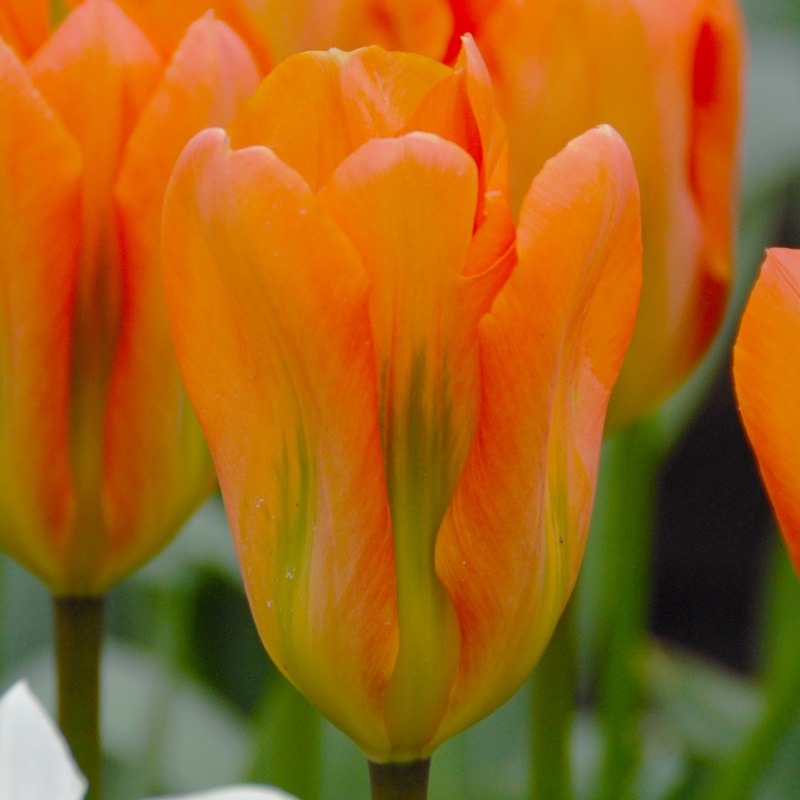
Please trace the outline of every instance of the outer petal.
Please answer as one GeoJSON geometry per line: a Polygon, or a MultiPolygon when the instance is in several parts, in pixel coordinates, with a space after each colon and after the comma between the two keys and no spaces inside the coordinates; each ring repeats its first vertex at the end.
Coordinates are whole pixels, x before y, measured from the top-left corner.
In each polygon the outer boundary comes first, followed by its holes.
{"type": "Polygon", "coordinates": [[[443,55],[452,30],[452,16],[446,0],[246,0],[259,20],[277,58],[282,59],[292,54],[307,50],[322,50],[334,47],[349,50],[368,45],[379,44],[387,49],[417,52],[438,59],[443,55]]]}
{"type": "Polygon", "coordinates": [[[733,375],[741,416],[759,465],[760,471],[795,565],[800,570],[800,419],[800,376],[798,372],[798,357],[800,353],[800,250],[770,249],[743,316],[734,351],[733,375]]]}
{"type": "MultiPolygon", "coordinates": [[[[147,36],[165,59],[173,53],[190,25],[208,11],[213,10],[216,16],[231,27],[246,43],[261,72],[267,73],[274,63],[268,43],[268,29],[264,21],[255,15],[245,0],[114,0],[147,36]]],[[[78,6],[80,1],[70,0],[71,5],[78,6]]]]}
{"type": "Polygon", "coordinates": [[[457,661],[458,639],[455,616],[434,572],[433,555],[436,535],[467,455],[478,419],[480,390],[477,325],[507,275],[490,270],[469,279],[463,277],[473,230],[478,188],[477,168],[468,154],[455,145],[431,134],[411,134],[395,139],[373,140],[362,147],[338,168],[320,195],[320,205],[337,221],[358,248],[370,279],[370,316],[377,366],[384,459],[392,520],[397,574],[400,639],[398,662],[390,684],[386,715],[395,757],[419,755],[413,748],[431,737],[443,715],[457,661]]]}
{"type": "Polygon", "coordinates": [[[80,231],[80,184],[81,160],[79,150],[46,104],[12,51],[0,42],[0,272],[0,361],[4,378],[0,387],[0,545],[57,590],[63,577],[58,568],[73,510],[68,447],[70,372],[70,337],[80,231]]]}
{"type": "Polygon", "coordinates": [[[50,5],[49,0],[4,0],[0,5],[0,38],[13,48],[20,59],[27,59],[48,37],[50,22],[50,5]]]}
{"type": "Polygon", "coordinates": [[[491,711],[515,692],[541,655],[572,589],[581,560],[591,511],[606,403],[631,335],[639,292],[641,248],[638,191],[629,152],[619,137],[608,128],[597,128],[574,141],[539,174],[523,204],[519,235],[519,264],[482,324],[483,403],[476,439],[437,542],[436,567],[458,613],[462,642],[460,667],[449,714],[432,745],[437,744],[491,711]]]}
{"type": "Polygon", "coordinates": [[[102,504],[103,430],[107,389],[118,332],[121,297],[120,255],[112,192],[124,145],[161,69],[158,58],[143,35],[110,0],[90,0],[70,14],[28,66],[35,83],[84,152],[81,261],[72,334],[72,385],[70,431],[77,505],[74,535],[64,567],[72,593],[98,592],[96,572],[106,526],[102,504]]]}
{"type": "Polygon", "coordinates": [[[161,214],[164,194],[176,158],[191,135],[207,126],[229,122],[241,102],[255,89],[259,77],[246,45],[224,24],[209,14],[191,26],[127,144],[115,192],[119,205],[122,263],[122,306],[119,340],[109,388],[105,433],[105,480],[106,514],[111,537],[99,582],[110,584],[148,558],[167,541],[215,484],[213,466],[200,429],[185,396],[170,337],[160,267],[161,214]]]}
{"type": "Polygon", "coordinates": [[[381,454],[365,278],[356,253],[341,232],[319,209],[304,179],[263,147],[231,152],[219,129],[198,134],[184,151],[167,194],[164,223],[164,257],[167,300],[178,357],[189,395],[212,448],[251,604],[262,638],[276,663],[314,704],[370,754],[384,753],[388,745],[381,717],[382,695],[397,652],[394,565],[381,454]]]}
{"type": "Polygon", "coordinates": [[[415,55],[388,53],[374,46],[351,53],[336,51],[302,54],[281,63],[265,80],[228,130],[235,149],[259,143],[268,146],[289,166],[301,173],[313,190],[323,186],[334,169],[349,155],[370,139],[394,135],[401,131],[411,114],[431,88],[451,73],[446,67],[415,55]]]}

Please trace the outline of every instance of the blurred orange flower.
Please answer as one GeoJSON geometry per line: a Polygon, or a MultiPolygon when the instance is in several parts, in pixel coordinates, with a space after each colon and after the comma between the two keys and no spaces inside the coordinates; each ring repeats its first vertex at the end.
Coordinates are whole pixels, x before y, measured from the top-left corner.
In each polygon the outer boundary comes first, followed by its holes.
{"type": "Polygon", "coordinates": [[[630,148],[641,188],[644,248],[642,297],[634,337],[608,409],[610,427],[628,424],[644,414],[686,378],[706,350],[721,323],[731,283],[738,189],[738,162],[743,74],[743,27],[735,0],[676,0],[667,4],[646,0],[452,1],[458,25],[473,31],[493,79],[501,112],[509,128],[512,202],[517,204],[531,178],[567,140],[593,125],[607,123],[616,127],[630,148]]]}
{"type": "Polygon", "coordinates": [[[546,165],[523,201],[516,231],[507,197],[507,149],[485,66],[469,37],[453,69],[419,56],[368,49],[301,54],[278,64],[227,129],[208,130],[193,138],[180,158],[165,200],[163,259],[170,320],[185,384],[212,449],[254,617],[270,655],[297,687],[376,761],[428,756],[438,744],[496,708],[519,687],[544,649],[577,577],[589,524],[606,404],[631,334],[639,292],[641,247],[638,192],[628,149],[609,127],[588,131],[546,165]]]}
{"type": "Polygon", "coordinates": [[[213,469],[202,436],[183,392],[171,344],[160,279],[159,248],[162,197],[176,157],[191,135],[209,124],[225,124],[257,84],[258,74],[246,47],[228,27],[208,14],[189,28],[167,64],[159,57],[158,42],[150,41],[111,0],[90,0],[73,12],[39,48],[38,4],[15,17],[16,3],[2,2],[2,35],[11,38],[16,51],[0,40],[0,357],[0,545],[61,595],[98,595],[161,548],[214,486],[213,469]]]}
{"type": "Polygon", "coordinates": [[[741,417],[760,469],[762,477],[796,568],[800,571],[800,407],[797,366],[800,353],[800,250],[770,249],[745,310],[734,349],[733,374],[741,417]]]}

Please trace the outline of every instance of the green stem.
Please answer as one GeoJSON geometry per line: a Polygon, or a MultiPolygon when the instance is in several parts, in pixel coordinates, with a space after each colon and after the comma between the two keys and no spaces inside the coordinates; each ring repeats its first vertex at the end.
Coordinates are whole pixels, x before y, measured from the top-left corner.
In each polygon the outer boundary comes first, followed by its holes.
{"type": "Polygon", "coordinates": [[[382,764],[370,761],[369,768],[372,800],[427,800],[430,764],[430,759],[408,762],[382,764]]]}
{"type": "Polygon", "coordinates": [[[764,684],[765,704],[763,715],[736,752],[730,757],[718,763],[693,796],[698,800],[745,800],[754,796],[758,783],[800,714],[800,628],[797,624],[798,592],[797,576],[776,533],[770,585],[771,615],[767,623],[771,635],[766,644],[764,684]]]}
{"type": "Polygon", "coordinates": [[[318,800],[322,795],[321,763],[322,759],[322,732],[321,717],[314,707],[291,685],[279,675],[267,684],[267,701],[258,715],[257,729],[269,731],[269,737],[260,737],[252,768],[247,776],[250,781],[278,786],[291,794],[304,800],[318,800]]]}
{"type": "Polygon", "coordinates": [[[596,599],[602,605],[599,677],[598,706],[604,738],[604,751],[598,791],[598,800],[624,800],[633,796],[633,781],[641,757],[639,731],[640,715],[643,698],[643,669],[649,601],[651,548],[656,478],[662,455],[662,448],[652,423],[644,422],[620,432],[606,444],[602,461],[603,499],[596,529],[602,539],[601,548],[603,555],[601,593],[596,599]]]}
{"type": "Polygon", "coordinates": [[[104,598],[80,597],[55,597],[54,602],[59,724],[77,763],[90,784],[85,800],[99,800],[102,796],[102,759],[99,723],[100,664],[103,633],[104,598]]]}
{"type": "Polygon", "coordinates": [[[531,699],[531,751],[530,800],[570,800],[573,796],[571,781],[570,740],[575,708],[575,688],[577,677],[575,665],[576,654],[574,604],[569,603],[555,631],[548,647],[533,675],[531,699]]]}

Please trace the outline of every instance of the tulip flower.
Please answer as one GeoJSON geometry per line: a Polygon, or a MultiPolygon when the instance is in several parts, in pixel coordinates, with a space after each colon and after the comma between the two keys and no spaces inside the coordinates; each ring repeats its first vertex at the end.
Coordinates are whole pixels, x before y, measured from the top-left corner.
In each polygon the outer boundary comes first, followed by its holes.
{"type": "MultiPolygon", "coordinates": [[[[608,411],[608,429],[623,427],[646,414],[685,379],[709,347],[721,323],[732,280],[741,112],[743,28],[736,0],[678,0],[667,5],[641,0],[403,0],[183,0],[176,5],[197,15],[213,3],[250,41],[261,40],[262,48],[280,59],[302,50],[358,47],[371,44],[419,53],[451,64],[459,52],[461,34],[472,32],[486,60],[500,111],[509,130],[511,207],[516,215],[532,177],[572,138],[597,124],[610,123],[622,134],[632,153],[643,195],[644,283],[637,328],[608,411]]],[[[171,5],[152,0],[122,0],[140,15],[164,20],[171,5]]]]}
{"type": "Polygon", "coordinates": [[[643,224],[643,288],[636,330],[608,410],[608,427],[624,426],[642,416],[684,380],[705,352],[721,323],[732,280],[741,110],[743,27],[735,0],[680,0],[666,4],[644,0],[481,2],[451,0],[458,26],[473,31],[492,75],[500,109],[509,129],[513,203],[517,204],[533,174],[571,138],[592,125],[608,122],[618,130],[631,149],[642,194],[643,224]]]}
{"type": "Polygon", "coordinates": [[[184,393],[171,342],[160,276],[159,249],[162,197],[176,157],[190,136],[207,125],[226,123],[257,84],[258,72],[247,47],[231,29],[209,14],[191,25],[168,62],[112,0],[90,0],[75,10],[27,62],[0,40],[0,291],[4,299],[0,313],[0,546],[44,581],[55,596],[60,723],[90,784],[90,798],[100,798],[99,681],[103,596],[107,589],[159,551],[215,486],[214,468],[200,429],[184,393]]]}
{"type": "Polygon", "coordinates": [[[153,45],[111,0],[91,0],[70,14],[30,60],[23,62],[0,41],[0,182],[3,200],[0,204],[0,283],[5,300],[0,316],[0,348],[3,379],[0,389],[0,545],[45,582],[57,595],[96,596],[158,552],[214,487],[213,468],[200,431],[185,397],[172,349],[160,281],[159,250],[161,201],[174,161],[189,137],[206,125],[228,122],[239,104],[257,86],[258,74],[247,48],[232,30],[209,14],[190,27],[168,63],[162,61],[153,45]]]}
{"type": "Polygon", "coordinates": [[[275,663],[305,695],[376,763],[425,759],[441,742],[487,714],[517,691],[544,649],[578,574],[590,517],[606,403],[631,334],[639,290],[640,229],[638,193],[629,152],[610,127],[588,131],[546,165],[525,197],[516,231],[507,197],[506,136],[494,106],[489,76],[469,36],[454,69],[417,55],[384,52],[381,48],[301,54],[279,63],[227,128],[203,131],[190,142],[178,161],[165,201],[162,263],[173,335],[185,385],[212,449],[252,611],[261,636],[275,663]]]}
{"type": "Polygon", "coordinates": [[[800,352],[800,251],[776,248],[769,250],[744,313],[733,353],[733,376],[742,420],[760,469],[761,474],[795,567],[800,571],[800,488],[797,477],[800,472],[800,416],[798,412],[798,391],[794,384],[800,352]]]}

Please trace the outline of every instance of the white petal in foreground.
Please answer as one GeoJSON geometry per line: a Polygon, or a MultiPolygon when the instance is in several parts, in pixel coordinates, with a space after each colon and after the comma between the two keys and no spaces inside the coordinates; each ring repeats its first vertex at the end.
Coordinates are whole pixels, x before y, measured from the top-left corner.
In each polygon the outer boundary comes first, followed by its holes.
{"type": "Polygon", "coordinates": [[[149,800],[297,800],[297,798],[278,789],[268,787],[246,786],[242,785],[213,790],[212,791],[186,795],[174,795],[149,798],[149,800]]]}
{"type": "Polygon", "coordinates": [[[63,736],[32,693],[24,681],[19,681],[0,698],[0,800],[83,800],[88,783],[77,768],[63,736]]]}

